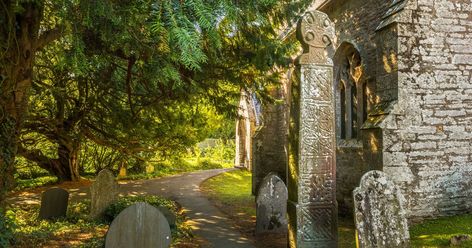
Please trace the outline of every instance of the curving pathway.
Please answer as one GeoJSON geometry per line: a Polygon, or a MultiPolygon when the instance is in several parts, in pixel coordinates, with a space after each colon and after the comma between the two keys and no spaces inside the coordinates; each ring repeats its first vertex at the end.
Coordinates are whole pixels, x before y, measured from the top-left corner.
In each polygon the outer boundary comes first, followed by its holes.
{"type": "MultiPolygon", "coordinates": [[[[231,222],[225,215],[209,202],[207,198],[201,192],[199,186],[203,181],[207,179],[232,169],[218,169],[216,170],[211,170],[188,173],[171,177],[146,181],[142,186],[142,190],[145,190],[149,194],[161,195],[177,201],[183,206],[186,211],[186,215],[192,220],[192,225],[194,228],[194,233],[205,239],[215,248],[250,248],[254,247],[250,241],[242,236],[233,226],[231,222]]],[[[132,189],[127,193],[133,193],[132,189]]]]}
{"type": "MultiPolygon", "coordinates": [[[[207,179],[217,175],[235,169],[216,169],[187,173],[179,175],[155,179],[134,181],[120,182],[120,193],[124,195],[160,195],[176,201],[181,204],[190,220],[195,234],[209,242],[207,247],[218,248],[253,248],[255,247],[250,240],[244,238],[238,230],[233,226],[231,222],[225,215],[209,202],[200,190],[199,185],[207,179]]],[[[7,200],[14,204],[39,204],[39,194],[34,194],[27,197],[14,197],[7,200]]],[[[89,198],[88,187],[74,189],[67,189],[71,194],[72,201],[82,198],[89,198]]]]}

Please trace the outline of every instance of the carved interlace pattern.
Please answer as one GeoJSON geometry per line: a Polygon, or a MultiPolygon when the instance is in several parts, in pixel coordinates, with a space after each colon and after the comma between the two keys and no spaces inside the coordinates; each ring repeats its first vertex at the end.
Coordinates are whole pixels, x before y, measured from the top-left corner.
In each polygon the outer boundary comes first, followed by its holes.
{"type": "Polygon", "coordinates": [[[314,245],[318,247],[336,247],[337,227],[337,216],[335,187],[336,183],[335,162],[335,133],[333,83],[333,69],[325,49],[332,44],[334,33],[334,26],[325,13],[315,11],[305,14],[300,23],[298,33],[300,41],[305,45],[304,54],[298,59],[301,66],[300,97],[300,118],[299,161],[298,208],[297,213],[298,227],[297,234],[298,244],[302,247],[314,245]]]}

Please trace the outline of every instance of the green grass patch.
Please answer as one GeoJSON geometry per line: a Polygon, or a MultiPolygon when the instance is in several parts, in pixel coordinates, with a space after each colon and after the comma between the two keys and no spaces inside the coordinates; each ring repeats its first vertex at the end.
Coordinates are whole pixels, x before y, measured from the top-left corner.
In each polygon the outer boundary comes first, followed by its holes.
{"type": "Polygon", "coordinates": [[[89,206],[91,201],[84,201],[69,205],[67,217],[54,221],[41,220],[38,218],[39,212],[39,206],[35,205],[29,205],[22,208],[8,209],[7,214],[11,216],[14,224],[14,239],[12,243],[12,247],[46,247],[50,246],[91,247],[100,247],[103,243],[104,235],[108,227],[107,223],[96,222],[88,220],[89,206]]]}
{"type": "Polygon", "coordinates": [[[172,231],[172,247],[179,247],[179,243],[183,242],[187,242],[193,238],[190,226],[185,222],[185,218],[179,206],[174,202],[170,200],[155,196],[133,196],[129,197],[123,197],[109,207],[106,211],[106,217],[101,220],[92,220],[88,217],[90,210],[90,200],[85,200],[69,205],[67,217],[56,221],[39,220],[39,206],[31,205],[20,208],[9,209],[6,214],[12,230],[11,247],[103,247],[106,233],[112,220],[123,210],[127,207],[137,202],[146,202],[156,207],[160,206],[164,206],[170,210],[176,217],[176,224],[172,231]]]}
{"type": "Polygon", "coordinates": [[[39,177],[27,179],[23,179],[17,178],[16,180],[16,184],[15,191],[30,188],[34,188],[47,185],[51,185],[57,183],[58,179],[54,176],[39,176],[39,177]]]}
{"type": "Polygon", "coordinates": [[[338,220],[338,242],[339,242],[338,246],[343,248],[346,247],[346,248],[351,247],[356,247],[355,234],[355,227],[354,223],[351,218],[340,217],[338,220]]]}
{"type": "MultiPolygon", "coordinates": [[[[449,241],[453,236],[465,234],[472,236],[472,215],[460,215],[462,216],[447,217],[439,218],[435,220],[429,220],[417,225],[413,225],[410,229],[410,234],[413,247],[431,248],[434,247],[449,247],[449,241]]],[[[456,247],[468,248],[472,247],[472,241],[467,241],[456,247]]]]}
{"type": "Polygon", "coordinates": [[[255,216],[256,212],[254,203],[255,201],[254,196],[251,195],[251,173],[244,170],[237,170],[231,172],[225,173],[207,180],[201,186],[203,190],[207,193],[209,197],[214,199],[224,205],[234,206],[237,212],[244,213],[249,216],[255,216]]]}

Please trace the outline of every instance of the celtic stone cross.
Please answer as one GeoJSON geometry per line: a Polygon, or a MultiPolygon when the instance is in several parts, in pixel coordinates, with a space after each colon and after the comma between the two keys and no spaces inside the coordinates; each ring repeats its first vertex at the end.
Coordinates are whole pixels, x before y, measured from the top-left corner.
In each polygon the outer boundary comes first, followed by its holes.
{"type": "Polygon", "coordinates": [[[289,222],[289,247],[303,248],[308,247],[337,247],[337,214],[336,191],[336,163],[335,122],[333,84],[333,66],[330,56],[334,38],[334,25],[324,13],[317,11],[306,12],[298,26],[297,35],[304,48],[304,53],[298,58],[297,77],[292,80],[292,95],[290,116],[289,153],[289,171],[288,182],[289,200],[288,204],[289,222]]]}

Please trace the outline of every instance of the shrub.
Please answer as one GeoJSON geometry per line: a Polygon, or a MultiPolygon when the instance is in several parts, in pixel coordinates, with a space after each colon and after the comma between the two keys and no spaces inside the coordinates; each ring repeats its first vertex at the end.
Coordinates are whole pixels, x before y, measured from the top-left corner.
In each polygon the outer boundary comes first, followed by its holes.
{"type": "Polygon", "coordinates": [[[205,158],[220,162],[227,162],[232,163],[233,160],[235,156],[235,142],[232,140],[217,140],[215,146],[210,146],[202,148],[196,148],[197,157],[205,158]]]}
{"type": "Polygon", "coordinates": [[[106,221],[109,225],[117,215],[126,208],[138,202],[145,202],[157,208],[161,206],[165,207],[171,211],[176,216],[175,222],[175,226],[171,226],[171,230],[173,239],[173,242],[178,243],[180,239],[185,239],[192,238],[193,236],[191,228],[188,224],[185,223],[185,218],[179,210],[179,207],[173,201],[156,196],[131,196],[129,197],[122,197],[116,202],[112,204],[105,210],[104,217],[104,221],[106,221]]]}
{"type": "Polygon", "coordinates": [[[70,204],[67,210],[67,220],[71,223],[77,223],[83,220],[89,219],[89,215],[91,206],[91,200],[87,199],[82,200],[82,201],[70,204]]]}
{"type": "Polygon", "coordinates": [[[14,232],[13,234],[14,225],[12,213],[13,212],[9,211],[4,212],[1,208],[0,210],[0,247],[9,247],[14,239],[14,232]]]}
{"type": "Polygon", "coordinates": [[[138,202],[145,202],[155,207],[163,206],[167,208],[173,212],[177,212],[178,208],[175,203],[169,200],[156,196],[131,196],[129,197],[123,197],[105,209],[104,215],[104,219],[107,223],[111,223],[116,216],[122,211],[126,208],[138,202]]]}
{"type": "Polygon", "coordinates": [[[209,159],[205,158],[206,159],[200,159],[198,162],[198,168],[203,170],[216,169],[220,169],[224,168],[222,164],[220,163],[215,162],[209,159]]]}
{"type": "Polygon", "coordinates": [[[38,177],[30,179],[16,179],[16,186],[15,190],[20,190],[28,188],[34,188],[47,185],[51,185],[58,182],[58,178],[55,176],[40,176],[42,177],[38,177]]]}

